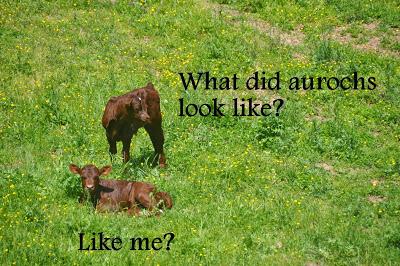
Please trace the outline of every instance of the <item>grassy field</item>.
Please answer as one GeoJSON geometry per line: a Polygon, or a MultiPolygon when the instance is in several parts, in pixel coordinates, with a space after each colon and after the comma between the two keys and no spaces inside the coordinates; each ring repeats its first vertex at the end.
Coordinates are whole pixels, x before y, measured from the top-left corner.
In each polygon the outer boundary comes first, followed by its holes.
{"type": "Polygon", "coordinates": [[[167,265],[286,265],[330,265],[337,264],[394,265],[400,263],[400,9],[398,1],[306,1],[204,1],[81,1],[1,1],[0,9],[0,264],[34,265],[140,264],[167,265]],[[124,93],[134,88],[143,86],[151,80],[160,92],[166,140],[167,169],[151,168],[152,145],[143,130],[132,140],[132,161],[124,166],[120,159],[113,164],[113,172],[107,177],[151,182],[172,195],[176,206],[159,218],[129,217],[124,214],[97,214],[91,207],[79,205],[80,179],[68,171],[68,165],[93,163],[100,167],[109,164],[108,146],[101,120],[103,109],[110,96],[124,93]],[[184,90],[178,72],[210,71],[218,77],[236,74],[246,78],[257,69],[271,75],[280,70],[283,82],[294,76],[345,77],[356,71],[364,77],[375,76],[378,86],[375,90],[262,91],[257,93],[244,89],[224,91],[184,90]],[[237,96],[267,103],[279,97],[286,101],[279,117],[178,117],[178,99],[183,97],[185,102],[210,103],[213,97],[227,103],[237,96]],[[88,234],[103,232],[108,237],[121,237],[125,245],[120,251],[78,251],[80,231],[88,234]],[[169,251],[129,251],[128,239],[134,237],[160,237],[169,232],[176,234],[169,251]]]}

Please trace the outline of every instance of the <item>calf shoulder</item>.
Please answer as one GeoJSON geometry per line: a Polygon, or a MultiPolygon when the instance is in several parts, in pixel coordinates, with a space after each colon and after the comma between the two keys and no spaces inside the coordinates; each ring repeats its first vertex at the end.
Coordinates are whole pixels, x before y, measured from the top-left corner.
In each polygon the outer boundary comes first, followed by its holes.
{"type": "Polygon", "coordinates": [[[130,99],[128,95],[121,95],[123,96],[111,97],[110,99],[107,103],[103,114],[102,120],[102,124],[105,129],[107,129],[111,123],[111,121],[117,121],[127,119],[129,118],[129,111],[130,99]]]}
{"type": "Polygon", "coordinates": [[[129,195],[132,189],[132,182],[131,182],[124,180],[103,180],[103,178],[100,182],[100,199],[105,198],[109,198],[116,202],[129,201],[129,195]]]}

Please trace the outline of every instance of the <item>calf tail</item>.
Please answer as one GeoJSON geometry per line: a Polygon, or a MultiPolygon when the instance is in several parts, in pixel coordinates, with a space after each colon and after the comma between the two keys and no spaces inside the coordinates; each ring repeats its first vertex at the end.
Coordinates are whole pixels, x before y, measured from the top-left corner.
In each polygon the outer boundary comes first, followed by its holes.
{"type": "Polygon", "coordinates": [[[159,208],[166,208],[171,209],[173,205],[172,199],[170,195],[166,192],[157,192],[155,195],[155,197],[156,203],[159,208]]]}

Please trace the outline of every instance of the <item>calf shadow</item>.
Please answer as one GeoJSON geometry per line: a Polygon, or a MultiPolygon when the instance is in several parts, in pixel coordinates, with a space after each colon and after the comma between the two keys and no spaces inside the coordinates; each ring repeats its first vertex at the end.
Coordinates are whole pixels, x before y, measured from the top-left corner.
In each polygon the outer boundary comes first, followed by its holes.
{"type": "Polygon", "coordinates": [[[131,158],[129,162],[128,163],[133,166],[138,165],[146,165],[149,167],[153,168],[157,166],[158,164],[158,156],[152,151],[145,151],[138,157],[131,158]]]}
{"type": "Polygon", "coordinates": [[[124,169],[122,173],[123,175],[128,177],[132,177],[132,176],[136,178],[141,177],[146,175],[146,169],[151,168],[156,168],[158,165],[158,156],[152,151],[143,151],[140,156],[136,157],[131,157],[131,159],[125,164],[124,169]]]}

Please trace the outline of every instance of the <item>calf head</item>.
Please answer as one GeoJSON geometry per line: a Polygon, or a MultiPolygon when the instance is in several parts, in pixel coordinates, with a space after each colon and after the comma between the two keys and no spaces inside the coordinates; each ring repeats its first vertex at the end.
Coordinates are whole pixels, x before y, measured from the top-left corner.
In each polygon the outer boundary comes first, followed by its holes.
{"type": "Polygon", "coordinates": [[[93,192],[99,187],[100,181],[100,176],[109,174],[111,170],[111,166],[105,166],[100,169],[100,170],[94,165],[89,164],[81,168],[73,164],[70,164],[69,169],[72,173],[81,175],[82,188],[86,191],[93,192]]]}
{"type": "Polygon", "coordinates": [[[150,123],[151,121],[150,116],[148,113],[147,109],[146,96],[146,92],[144,91],[142,92],[137,94],[132,97],[131,106],[133,110],[133,112],[134,118],[146,124],[150,123]]]}

